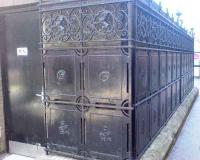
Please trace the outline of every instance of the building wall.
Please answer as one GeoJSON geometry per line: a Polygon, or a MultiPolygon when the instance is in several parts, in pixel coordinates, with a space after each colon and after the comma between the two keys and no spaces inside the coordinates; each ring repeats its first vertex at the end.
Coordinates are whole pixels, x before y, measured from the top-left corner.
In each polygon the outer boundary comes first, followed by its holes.
{"type": "Polygon", "coordinates": [[[32,3],[38,2],[40,0],[1,0],[0,5],[0,7],[5,7],[9,6],[20,5],[32,3]]]}

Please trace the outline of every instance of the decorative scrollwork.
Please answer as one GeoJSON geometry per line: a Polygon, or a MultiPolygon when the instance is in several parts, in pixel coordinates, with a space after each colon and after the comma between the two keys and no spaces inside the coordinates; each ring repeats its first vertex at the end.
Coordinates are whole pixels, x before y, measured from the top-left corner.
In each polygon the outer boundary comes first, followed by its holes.
{"type": "Polygon", "coordinates": [[[148,35],[149,37],[148,33],[150,28],[149,27],[149,20],[150,16],[146,14],[145,14],[140,10],[138,10],[137,23],[137,33],[136,38],[137,36],[137,40],[144,42],[148,42],[148,35]]]}
{"type": "Polygon", "coordinates": [[[44,12],[42,16],[42,32],[43,42],[57,42],[62,41],[60,42],[73,41],[77,41],[81,40],[81,19],[80,21],[81,16],[81,12],[80,8],[76,8],[74,9],[62,10],[58,11],[44,12]]]}
{"type": "Polygon", "coordinates": [[[128,37],[128,14],[127,3],[117,3],[115,4],[111,4],[95,6],[85,7],[82,9],[83,17],[83,39],[84,41],[97,40],[104,40],[123,39],[127,39],[128,37]]]}
{"type": "Polygon", "coordinates": [[[127,3],[115,3],[117,4],[112,4],[93,6],[88,6],[80,8],[68,9],[44,12],[42,16],[42,33],[43,41],[46,43],[62,42],[79,41],[105,40],[122,39],[128,39],[128,14],[127,3]]]}
{"type": "Polygon", "coordinates": [[[193,43],[191,39],[187,34],[183,32],[179,29],[175,29],[177,28],[171,24],[167,22],[162,21],[159,19],[159,15],[158,17],[153,16],[147,12],[140,8],[138,8],[137,17],[137,29],[136,40],[144,43],[148,43],[161,46],[173,48],[189,50],[193,50],[193,43]]]}
{"type": "MultiPolygon", "coordinates": [[[[128,26],[128,19],[129,15],[127,2],[117,2],[119,3],[104,4],[85,6],[75,8],[57,9],[50,11],[44,11],[42,14],[42,27],[41,31],[42,37],[44,43],[60,43],[82,42],[83,46],[85,42],[96,41],[123,40],[131,39],[135,37],[128,37],[128,32],[132,30],[128,26]]],[[[164,47],[176,49],[193,50],[194,43],[192,39],[184,30],[179,27],[173,22],[169,23],[169,17],[165,17],[168,21],[161,17],[160,14],[155,13],[151,14],[151,11],[145,10],[139,7],[138,7],[137,11],[136,34],[135,36],[137,41],[144,43],[156,45],[164,47]]]]}

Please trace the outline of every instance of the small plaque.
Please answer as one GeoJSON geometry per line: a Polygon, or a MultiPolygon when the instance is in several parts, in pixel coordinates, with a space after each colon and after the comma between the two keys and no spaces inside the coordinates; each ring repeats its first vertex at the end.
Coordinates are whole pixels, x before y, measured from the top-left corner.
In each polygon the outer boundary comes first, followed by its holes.
{"type": "Polygon", "coordinates": [[[21,48],[17,48],[17,56],[27,56],[28,54],[28,48],[26,47],[19,47],[21,48]]]}

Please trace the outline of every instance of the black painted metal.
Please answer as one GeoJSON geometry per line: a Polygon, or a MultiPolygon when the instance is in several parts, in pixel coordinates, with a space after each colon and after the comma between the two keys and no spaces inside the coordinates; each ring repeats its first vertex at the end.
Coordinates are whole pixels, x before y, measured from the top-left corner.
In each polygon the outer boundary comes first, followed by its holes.
{"type": "Polygon", "coordinates": [[[165,13],[161,10],[160,6],[149,0],[143,0],[131,1],[125,0],[114,0],[110,1],[100,0],[92,1],[88,0],[84,1],[50,1],[46,0],[40,2],[41,27],[41,49],[44,58],[45,80],[45,88],[44,93],[48,104],[47,108],[48,140],[48,150],[58,152],[81,156],[87,159],[93,158],[100,159],[133,159],[139,157],[155,136],[159,130],[176,109],[180,103],[193,87],[192,83],[193,43],[193,38],[183,29],[179,26],[165,13]],[[50,137],[56,136],[54,140],[50,137]]]}
{"type": "Polygon", "coordinates": [[[5,28],[4,32],[5,34],[4,41],[5,39],[5,45],[3,46],[5,50],[3,63],[1,64],[5,67],[3,73],[4,78],[3,81],[6,88],[4,92],[4,98],[6,101],[6,109],[7,131],[7,139],[12,141],[16,141],[24,143],[45,145],[44,126],[44,108],[41,103],[41,99],[35,96],[41,92],[42,83],[42,79],[41,60],[40,51],[38,46],[39,40],[39,15],[37,10],[34,11],[24,12],[19,11],[14,13],[5,13],[3,16],[5,28]],[[17,55],[17,48],[22,47],[28,47],[28,56],[21,56],[17,55]]]}
{"type": "Polygon", "coordinates": [[[193,37],[173,21],[168,14],[163,12],[160,7],[150,0],[98,0],[94,1],[90,0],[64,0],[60,1],[42,0],[39,6],[40,19],[35,11],[24,12],[12,14],[5,14],[8,64],[8,75],[10,94],[10,139],[17,141],[34,144],[41,143],[46,146],[47,151],[77,158],[112,160],[137,159],[142,154],[183,100],[193,87],[194,83],[193,78],[193,37]],[[16,48],[20,46],[26,46],[30,49],[28,57],[16,57],[16,48]],[[42,64],[42,71],[39,67],[40,61],[37,46],[39,35],[42,64]],[[43,135],[42,113],[45,109],[44,117],[46,128],[46,136],[43,135]],[[42,103],[39,103],[39,99],[34,95],[41,92],[42,103]],[[38,27],[40,21],[40,34],[38,27]],[[44,143],[45,137],[47,141],[44,143]],[[15,94],[16,89],[18,94],[15,94]]]}

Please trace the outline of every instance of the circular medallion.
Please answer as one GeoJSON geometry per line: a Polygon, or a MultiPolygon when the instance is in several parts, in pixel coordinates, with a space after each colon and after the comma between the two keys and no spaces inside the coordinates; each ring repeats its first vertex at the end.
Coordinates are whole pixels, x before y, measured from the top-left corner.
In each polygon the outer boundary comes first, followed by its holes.
{"type": "Polygon", "coordinates": [[[83,97],[81,96],[77,98],[76,103],[80,103],[80,105],[79,104],[75,106],[79,109],[78,110],[82,112],[82,111],[86,112],[90,109],[89,108],[88,106],[82,106],[81,104],[90,104],[90,102],[88,98],[87,97],[83,97]]]}
{"type": "Polygon", "coordinates": [[[63,81],[66,77],[66,71],[62,69],[60,71],[59,69],[56,75],[58,81],[63,81]]]}
{"type": "Polygon", "coordinates": [[[99,79],[104,82],[108,81],[110,78],[110,72],[108,71],[102,71],[99,75],[99,79]]]}
{"type": "MultiPolygon", "coordinates": [[[[122,103],[122,107],[126,108],[129,107],[129,103],[128,100],[126,100],[122,103]]],[[[122,113],[127,117],[129,116],[129,110],[125,110],[127,109],[123,110],[122,109],[122,113]]]]}

